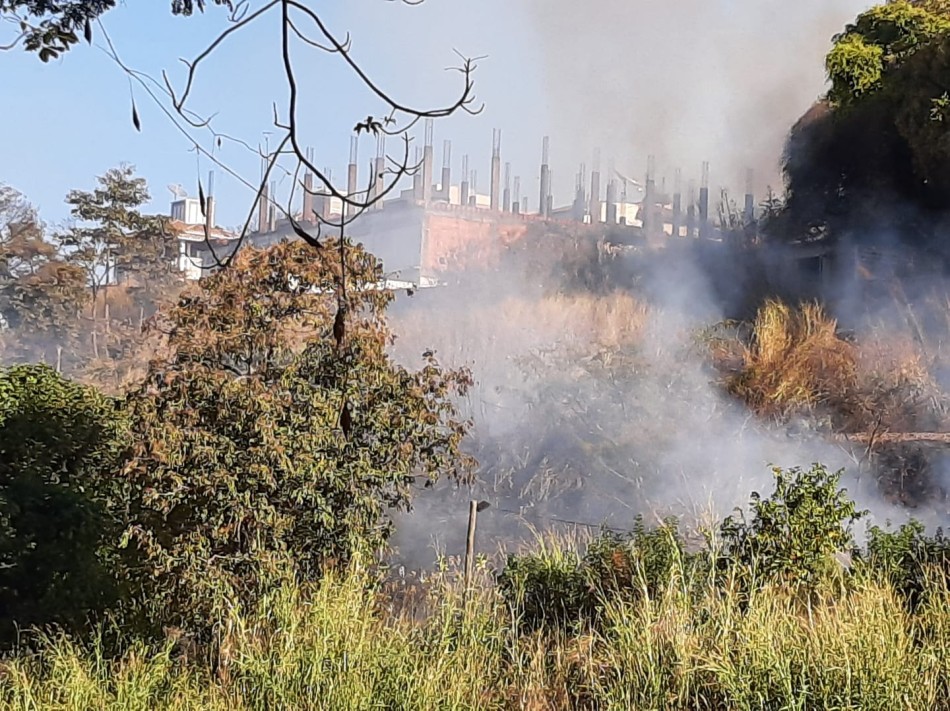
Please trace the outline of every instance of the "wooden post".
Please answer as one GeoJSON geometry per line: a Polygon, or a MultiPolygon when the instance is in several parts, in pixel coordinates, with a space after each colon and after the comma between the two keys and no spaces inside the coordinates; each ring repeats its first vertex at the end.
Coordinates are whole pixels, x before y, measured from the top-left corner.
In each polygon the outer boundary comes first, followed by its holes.
{"type": "Polygon", "coordinates": [[[99,353],[97,335],[95,329],[92,333],[92,341],[94,356],[97,360],[99,357],[99,353]]]}
{"type": "Polygon", "coordinates": [[[141,308],[140,306],[139,323],[139,328],[140,332],[143,328],[144,324],[144,306],[142,306],[141,308]]]}
{"type": "Polygon", "coordinates": [[[56,373],[62,373],[62,347],[57,345],[56,373]]]}
{"type": "Polygon", "coordinates": [[[474,562],[474,553],[476,522],[478,510],[478,502],[474,500],[470,501],[468,527],[466,549],[464,565],[465,567],[465,584],[466,596],[471,586],[473,574],[474,562]]]}

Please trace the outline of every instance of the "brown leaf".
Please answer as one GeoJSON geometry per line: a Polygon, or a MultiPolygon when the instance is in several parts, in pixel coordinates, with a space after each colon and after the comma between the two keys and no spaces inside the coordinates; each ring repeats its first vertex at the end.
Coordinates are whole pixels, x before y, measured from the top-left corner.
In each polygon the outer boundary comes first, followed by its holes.
{"type": "Polygon", "coordinates": [[[89,18],[87,17],[84,24],[84,36],[87,43],[91,45],[93,36],[92,31],[91,22],[89,18]]]}
{"type": "Polygon", "coordinates": [[[141,124],[140,120],[135,103],[133,98],[132,103],[132,118],[133,124],[137,131],[141,132],[141,124]]]}

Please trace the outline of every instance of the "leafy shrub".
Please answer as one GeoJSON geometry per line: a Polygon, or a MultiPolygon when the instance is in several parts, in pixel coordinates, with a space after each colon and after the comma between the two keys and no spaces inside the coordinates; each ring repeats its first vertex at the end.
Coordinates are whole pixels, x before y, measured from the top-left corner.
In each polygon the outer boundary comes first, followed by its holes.
{"type": "Polygon", "coordinates": [[[594,540],[588,548],[584,560],[589,580],[605,599],[617,596],[634,597],[644,594],[653,598],[666,587],[687,556],[684,543],[675,517],[666,518],[659,527],[649,528],[644,524],[642,515],[635,518],[633,531],[629,534],[605,533],[594,540]]]}
{"type": "Polygon", "coordinates": [[[386,349],[392,339],[382,315],[392,295],[372,287],[383,277],[379,261],[358,247],[346,247],[347,302],[337,300],[341,268],[338,248],[316,251],[299,242],[243,251],[232,267],[207,278],[163,318],[169,356],[153,361],[145,382],[127,398],[132,433],[124,475],[129,488],[129,523],[125,540],[135,560],[131,572],[156,621],[205,631],[232,603],[251,604],[286,573],[287,562],[305,579],[315,579],[330,565],[345,563],[356,550],[380,547],[391,533],[390,510],[409,508],[413,482],[466,474],[466,460],[457,449],[467,425],[457,419],[453,397],[469,385],[468,372],[445,370],[427,353],[420,370],[410,371],[392,362],[386,349]]]}
{"type": "Polygon", "coordinates": [[[859,567],[873,574],[881,575],[905,598],[912,610],[917,607],[926,588],[929,574],[938,574],[950,580],[950,539],[945,536],[942,529],[937,529],[936,534],[929,538],[925,533],[925,527],[919,521],[913,520],[892,531],[875,526],[869,527],[866,552],[859,561],[859,567]]]}
{"type": "Polygon", "coordinates": [[[592,609],[594,600],[582,559],[573,551],[556,548],[543,548],[537,552],[508,556],[506,565],[498,579],[498,588],[516,619],[519,627],[526,632],[545,628],[578,628],[587,619],[592,609]]]}
{"type": "Polygon", "coordinates": [[[853,550],[854,544],[850,526],[865,514],[856,510],[855,504],[839,486],[842,471],[832,474],[821,464],[814,464],[810,470],[774,468],[775,489],[771,497],[763,499],[756,491],[751,496],[751,520],[740,510],[722,523],[721,531],[726,559],[750,572],[753,578],[814,586],[835,568],[834,554],[853,550]]]}
{"type": "Polygon", "coordinates": [[[535,630],[543,627],[578,628],[595,621],[605,604],[614,599],[632,601],[646,596],[655,597],[662,593],[687,557],[676,519],[668,518],[657,528],[647,528],[641,516],[636,516],[633,532],[623,534],[605,531],[589,543],[583,557],[571,550],[543,547],[535,553],[509,556],[499,579],[499,589],[525,630],[535,630]]]}
{"type": "Polygon", "coordinates": [[[116,600],[117,591],[113,555],[120,525],[111,512],[115,499],[116,443],[121,431],[121,422],[113,402],[95,390],[64,379],[46,365],[30,365],[0,370],[0,639],[8,643],[15,634],[15,628],[56,623],[72,630],[83,626],[90,614],[102,611],[116,600]]]}

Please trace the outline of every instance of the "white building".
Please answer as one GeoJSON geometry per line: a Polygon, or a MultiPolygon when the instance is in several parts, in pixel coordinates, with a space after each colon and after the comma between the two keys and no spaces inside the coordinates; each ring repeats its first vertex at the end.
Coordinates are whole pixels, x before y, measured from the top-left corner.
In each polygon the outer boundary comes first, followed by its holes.
{"type": "Polygon", "coordinates": [[[239,236],[226,230],[214,226],[214,199],[209,197],[206,201],[207,215],[203,215],[200,202],[197,198],[181,197],[170,204],[170,227],[176,234],[179,245],[178,266],[186,279],[196,280],[217,266],[219,262],[229,257],[237,246],[239,236]]]}
{"type": "MultiPolygon", "coordinates": [[[[201,208],[200,201],[196,198],[184,197],[171,203],[170,216],[171,220],[188,225],[203,225],[205,221],[201,208]]],[[[213,215],[211,221],[213,225],[213,215]]]]}

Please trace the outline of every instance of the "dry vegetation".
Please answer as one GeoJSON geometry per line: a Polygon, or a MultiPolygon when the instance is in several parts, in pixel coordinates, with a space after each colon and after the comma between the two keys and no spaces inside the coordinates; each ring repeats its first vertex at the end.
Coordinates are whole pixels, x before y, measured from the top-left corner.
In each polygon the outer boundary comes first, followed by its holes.
{"type": "MultiPolygon", "coordinates": [[[[795,306],[773,299],[761,306],[746,331],[704,340],[709,359],[722,376],[722,387],[765,419],[783,421],[794,415],[828,419],[829,429],[840,432],[936,432],[950,424],[945,415],[948,399],[933,373],[943,365],[940,349],[921,342],[909,329],[879,324],[855,336],[842,334],[836,320],[818,303],[808,302],[795,306]]],[[[642,347],[651,324],[666,327],[665,315],[629,292],[614,291],[604,295],[564,294],[501,297],[488,303],[469,302],[463,307],[453,300],[397,312],[394,327],[400,336],[396,351],[403,360],[417,357],[420,344],[434,348],[445,363],[474,365],[480,381],[493,384],[502,371],[522,378],[523,373],[502,366],[507,362],[559,352],[570,369],[581,369],[594,358],[609,370],[612,363],[627,360],[642,347]]]]}
{"type": "MultiPolygon", "coordinates": [[[[309,587],[288,583],[254,611],[232,609],[212,657],[192,656],[180,641],[158,649],[136,644],[118,659],[108,659],[100,645],[53,638],[40,652],[16,655],[0,666],[0,709],[256,709],[289,708],[757,709],[761,708],[950,709],[950,595],[943,580],[928,583],[924,604],[909,612],[891,585],[873,577],[806,601],[789,588],[765,584],[746,595],[680,566],[663,585],[631,600],[606,600],[598,627],[525,630],[486,569],[480,571],[477,591],[466,598],[454,572],[439,574],[409,595],[381,594],[371,575],[359,566],[309,587]]],[[[452,293],[422,296],[392,313],[398,359],[414,365],[424,348],[434,348],[445,366],[472,366],[479,380],[468,404],[489,430],[501,421],[503,454],[481,458],[501,487],[506,477],[524,495],[575,506],[563,490],[602,474],[621,478],[628,493],[647,467],[637,468],[677,425],[680,411],[659,412],[654,405],[666,398],[694,404],[692,388],[707,386],[682,375],[679,352],[651,353],[651,371],[641,358],[655,327],[669,328],[660,312],[628,292],[500,295],[481,300],[463,291],[455,301],[452,293]]],[[[940,389],[934,376],[934,358],[911,336],[879,328],[850,339],[817,304],[792,307],[774,300],[761,307],[748,336],[707,342],[710,363],[719,368],[722,386],[764,418],[780,421],[795,415],[830,416],[836,429],[857,432],[875,428],[899,431],[940,426],[940,389]]],[[[541,560],[556,569],[572,553],[561,544],[545,548],[541,560]]],[[[636,588],[641,570],[623,569],[636,588]]]]}
{"type": "MultiPolygon", "coordinates": [[[[553,294],[541,296],[507,296],[487,301],[474,297],[467,301],[463,291],[458,298],[439,299],[430,305],[398,311],[394,318],[394,330],[401,335],[396,346],[406,345],[414,348],[423,343],[437,350],[445,358],[482,361],[500,347],[509,355],[516,356],[534,349],[560,345],[579,346],[586,350],[617,349],[638,343],[649,323],[650,307],[629,293],[617,291],[604,296],[585,294],[553,294]]],[[[399,355],[412,355],[404,349],[399,355]]]]}
{"type": "Polygon", "coordinates": [[[944,414],[946,397],[931,373],[936,360],[927,358],[924,346],[905,331],[897,331],[881,326],[866,330],[854,338],[846,339],[839,331],[837,322],[817,303],[805,303],[796,308],[777,301],[769,301],[758,310],[747,344],[737,343],[731,351],[720,346],[715,356],[720,367],[727,373],[726,388],[760,415],[782,419],[795,415],[811,415],[830,418],[831,429],[841,432],[893,431],[898,432],[932,431],[946,425],[944,414]]]}
{"type": "MultiPolygon", "coordinates": [[[[895,494],[893,470],[900,471],[900,501],[922,503],[938,497],[930,453],[921,458],[893,448],[886,438],[901,433],[947,431],[947,398],[936,377],[942,362],[938,343],[923,343],[906,323],[876,323],[855,334],[845,333],[823,307],[813,302],[794,306],[775,300],[765,303],[751,322],[712,330],[693,349],[689,333],[673,333],[687,325],[631,292],[617,290],[602,294],[528,291],[520,284],[479,299],[451,289],[430,301],[408,301],[392,315],[399,357],[410,365],[425,347],[433,347],[446,365],[471,367],[477,379],[465,407],[476,423],[468,446],[481,463],[481,480],[491,494],[535,507],[535,515],[599,521],[604,509],[652,506],[656,497],[670,503],[658,487],[673,476],[661,453],[693,446],[684,427],[703,427],[704,418],[718,417],[727,406],[720,394],[731,394],[741,405],[734,427],[765,432],[790,421],[827,435],[858,435],[854,443],[840,442],[862,466],[869,462],[886,495],[895,494]],[[759,417],[747,420],[741,413],[744,407],[759,417]],[[588,514],[577,507],[592,506],[588,514]]],[[[736,463],[707,458],[707,479],[734,470],[736,463]]],[[[933,321],[947,318],[946,304],[928,302],[933,321]]],[[[694,433],[696,440],[713,444],[706,430],[694,433]]],[[[733,424],[714,430],[727,437],[733,424]]]]}
{"type": "MultiPolygon", "coordinates": [[[[680,566],[659,589],[633,600],[607,602],[597,630],[554,627],[527,632],[483,570],[475,592],[467,601],[453,571],[429,581],[425,615],[415,617],[385,603],[362,568],[303,589],[289,583],[251,613],[234,612],[223,627],[225,635],[213,659],[188,657],[180,643],[156,649],[138,645],[114,661],[104,659],[95,643],[88,647],[60,638],[38,653],[5,661],[0,679],[0,709],[221,709],[529,709],[783,709],[950,709],[950,593],[936,582],[929,588],[925,603],[909,614],[890,585],[867,579],[848,591],[805,601],[782,587],[764,586],[747,597],[693,578],[680,566]]],[[[545,564],[557,567],[565,551],[549,546],[545,564]]]]}
{"type": "Polygon", "coordinates": [[[537,387],[548,379],[549,369],[557,371],[555,376],[584,380],[585,372],[598,363],[606,369],[621,362],[641,343],[652,316],[651,307],[631,294],[617,291],[603,296],[586,294],[512,295],[489,299],[467,298],[465,292],[396,310],[392,317],[393,330],[399,335],[394,346],[397,359],[409,365],[416,364],[424,349],[433,349],[442,363],[449,367],[470,367],[475,375],[475,386],[470,390],[467,405],[482,433],[504,421],[522,416],[530,403],[545,404],[537,395],[537,387]]]}
{"type": "Polygon", "coordinates": [[[757,411],[766,415],[786,412],[792,409],[823,406],[837,407],[855,388],[857,375],[855,347],[838,337],[836,321],[826,316],[820,305],[807,303],[796,310],[778,301],[770,301],[761,307],[752,326],[751,343],[742,349],[743,363],[741,371],[729,382],[729,389],[757,411]]]}

